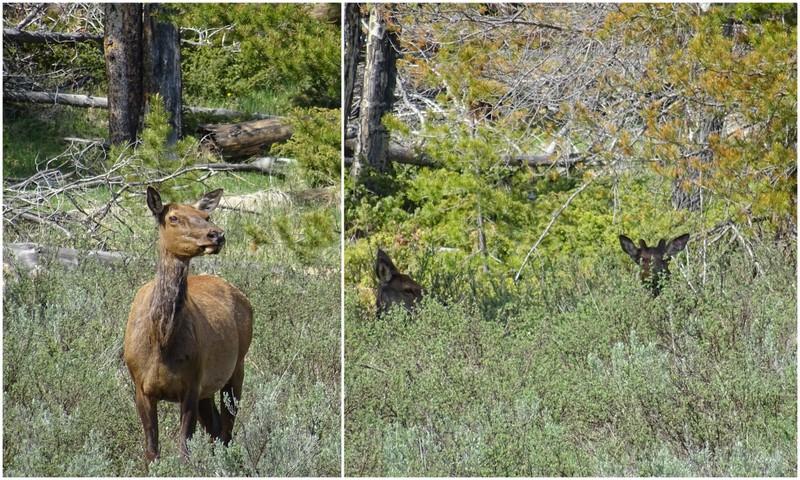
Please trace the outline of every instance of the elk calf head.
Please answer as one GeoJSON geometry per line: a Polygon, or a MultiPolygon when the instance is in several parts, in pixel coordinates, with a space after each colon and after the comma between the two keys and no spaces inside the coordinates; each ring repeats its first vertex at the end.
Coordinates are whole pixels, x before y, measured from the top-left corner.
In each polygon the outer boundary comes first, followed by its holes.
{"type": "Polygon", "coordinates": [[[375,267],[375,272],[380,284],[377,296],[377,312],[380,314],[389,309],[392,305],[397,304],[402,306],[408,311],[412,311],[416,304],[420,299],[422,295],[422,287],[409,276],[399,272],[392,262],[389,256],[380,249],[378,249],[375,267]]]}
{"type": "Polygon", "coordinates": [[[172,254],[179,257],[193,257],[205,254],[216,254],[220,252],[225,242],[224,232],[209,221],[209,213],[217,207],[222,196],[223,190],[219,189],[208,193],[192,205],[182,204],[171,204],[163,205],[159,193],[154,189],[148,186],[147,193],[147,205],[159,223],[159,238],[163,249],[172,254]]]}
{"type": "Polygon", "coordinates": [[[640,268],[640,278],[645,284],[650,286],[654,297],[659,295],[662,283],[669,277],[670,273],[668,268],[671,257],[685,248],[689,238],[689,234],[683,234],[668,242],[661,238],[656,247],[648,247],[645,241],[640,239],[638,248],[634,245],[633,241],[624,235],[619,236],[620,243],[622,248],[640,268]]]}

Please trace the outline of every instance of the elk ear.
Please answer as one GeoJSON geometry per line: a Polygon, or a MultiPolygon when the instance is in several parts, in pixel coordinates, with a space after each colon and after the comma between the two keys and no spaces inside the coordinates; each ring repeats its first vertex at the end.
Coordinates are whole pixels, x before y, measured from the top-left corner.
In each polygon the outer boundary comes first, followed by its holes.
{"type": "Polygon", "coordinates": [[[658,251],[662,252],[662,253],[666,252],[667,245],[666,240],[662,238],[663,239],[660,239],[658,244],[657,247],[658,251]]]}
{"type": "Polygon", "coordinates": [[[204,212],[209,213],[215,209],[218,205],[221,199],[223,193],[223,189],[218,189],[211,192],[207,193],[199,200],[194,204],[194,207],[204,212]]]}
{"type": "Polygon", "coordinates": [[[375,268],[375,272],[381,284],[387,284],[393,276],[399,273],[397,269],[393,264],[388,255],[379,248],[377,254],[375,268]]]}
{"type": "Polygon", "coordinates": [[[147,186],[147,197],[146,199],[147,205],[150,210],[157,219],[163,211],[163,205],[159,194],[153,187],[147,186]]]}
{"type": "Polygon", "coordinates": [[[665,254],[670,256],[674,255],[678,253],[684,249],[689,239],[689,234],[687,233],[673,239],[667,247],[665,253],[665,254]]]}
{"type": "Polygon", "coordinates": [[[630,238],[624,235],[619,235],[619,240],[622,248],[624,252],[628,254],[634,261],[634,262],[638,262],[639,255],[639,251],[630,238]]]}

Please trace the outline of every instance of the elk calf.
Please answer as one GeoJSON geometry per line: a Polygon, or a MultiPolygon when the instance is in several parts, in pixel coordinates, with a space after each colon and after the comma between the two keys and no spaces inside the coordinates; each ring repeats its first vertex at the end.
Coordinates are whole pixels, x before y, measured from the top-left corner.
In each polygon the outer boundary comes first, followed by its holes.
{"type": "Polygon", "coordinates": [[[380,283],[376,303],[378,316],[388,310],[392,305],[396,304],[400,305],[408,311],[412,311],[422,295],[422,287],[409,276],[399,272],[392,262],[389,256],[379,248],[377,254],[375,269],[375,273],[380,283]]]}
{"type": "Polygon", "coordinates": [[[668,267],[671,257],[684,249],[689,239],[689,234],[684,234],[675,238],[668,243],[662,238],[656,247],[648,247],[645,241],[641,239],[639,249],[634,245],[633,241],[624,235],[618,236],[622,248],[640,268],[640,277],[643,282],[650,287],[654,298],[660,294],[662,283],[666,281],[670,274],[668,267]]]}
{"type": "Polygon", "coordinates": [[[135,388],[135,404],[145,432],[145,460],[147,465],[159,456],[157,403],[161,400],[180,403],[181,420],[180,447],[182,460],[188,455],[186,442],[194,432],[198,419],[212,437],[220,439],[227,445],[231,438],[237,403],[241,396],[244,373],[244,358],[251,344],[253,315],[252,307],[242,292],[220,278],[207,275],[188,275],[190,259],[196,256],[219,253],[225,243],[225,233],[210,222],[208,213],[216,208],[222,195],[222,189],[210,192],[193,205],[179,204],[163,205],[157,190],[147,187],[147,205],[158,223],[159,239],[159,256],[155,278],[140,288],[133,301],[125,334],[123,355],[135,388]],[[214,404],[215,392],[220,392],[220,410],[214,404]]]}

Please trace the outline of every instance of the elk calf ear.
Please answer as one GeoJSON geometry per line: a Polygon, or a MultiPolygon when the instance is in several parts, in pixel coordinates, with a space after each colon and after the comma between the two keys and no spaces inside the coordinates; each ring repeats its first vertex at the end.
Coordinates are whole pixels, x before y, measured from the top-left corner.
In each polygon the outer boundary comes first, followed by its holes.
{"type": "Polygon", "coordinates": [[[157,219],[163,211],[163,205],[159,194],[153,187],[147,186],[147,205],[150,210],[157,219]]]}
{"type": "Polygon", "coordinates": [[[624,252],[628,254],[634,261],[638,263],[639,255],[639,249],[635,245],[631,239],[624,235],[619,235],[619,240],[622,248],[624,252]]]}
{"type": "Polygon", "coordinates": [[[215,209],[218,205],[221,199],[223,193],[223,189],[218,189],[205,194],[200,200],[198,200],[194,205],[194,207],[204,212],[209,213],[215,209]]]}
{"type": "Polygon", "coordinates": [[[671,256],[678,253],[684,249],[689,239],[689,234],[687,233],[673,239],[666,248],[665,255],[671,256]]]}
{"type": "Polygon", "coordinates": [[[389,257],[386,253],[379,249],[378,249],[375,267],[375,272],[381,284],[387,284],[391,281],[392,277],[399,273],[389,257]]]}

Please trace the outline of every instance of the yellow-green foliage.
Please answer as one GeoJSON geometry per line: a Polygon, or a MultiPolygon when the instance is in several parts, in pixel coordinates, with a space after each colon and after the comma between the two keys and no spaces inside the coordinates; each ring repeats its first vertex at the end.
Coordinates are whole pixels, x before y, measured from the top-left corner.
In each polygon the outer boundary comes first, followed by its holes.
{"type": "MultiPolygon", "coordinates": [[[[373,251],[379,244],[405,257],[411,273],[425,283],[427,272],[413,271],[427,257],[433,257],[442,275],[469,276],[476,285],[450,284],[444,290],[467,289],[455,296],[472,296],[471,290],[484,292],[518,277],[538,290],[548,280],[540,271],[576,259],[585,273],[597,272],[597,261],[609,257],[629,263],[616,238],[621,233],[652,243],[689,232],[694,242],[723,222],[734,221],[745,242],[758,243],[778,237],[788,241],[796,222],[796,25],[789,20],[793,7],[779,6],[751,9],[734,6],[714,7],[704,14],[696,5],[626,4],[618,9],[596,10],[600,22],[582,34],[620,43],[620,62],[643,62],[644,68],[602,70],[590,98],[579,97],[548,116],[527,110],[521,89],[508,96],[507,86],[492,84],[514,71],[508,58],[521,59],[532,43],[527,29],[483,29],[483,23],[467,20],[476,14],[474,5],[451,6],[446,17],[433,5],[406,5],[398,8],[395,20],[404,26],[402,41],[410,53],[397,65],[407,82],[420,90],[446,86],[435,100],[438,108],[426,112],[424,125],[414,117],[387,116],[383,121],[396,136],[407,137],[437,164],[433,169],[395,165],[394,173],[384,177],[369,172],[360,182],[349,178],[345,200],[347,248],[361,253],[346,259],[347,267],[358,270],[346,279],[354,286],[370,286],[365,242],[373,251]],[[507,159],[519,153],[540,153],[564,125],[577,152],[593,162],[564,167],[531,167],[514,165],[507,159]],[[700,195],[702,203],[696,212],[673,207],[672,195],[676,186],[700,195]],[[472,99],[499,105],[500,119],[467,119],[472,99]],[[697,133],[715,118],[723,129],[705,137],[697,133]],[[731,22],[740,28],[738,36],[727,37],[722,29],[731,22]],[[452,18],[457,20],[425,23],[431,18],[452,18]]],[[[530,6],[518,11],[521,19],[538,15],[554,25],[570,25],[572,9],[530,6]]],[[[542,55],[554,59],[569,39],[553,33],[542,55]]],[[[538,76],[556,75],[559,62],[542,61],[534,70],[538,76]]]]}

